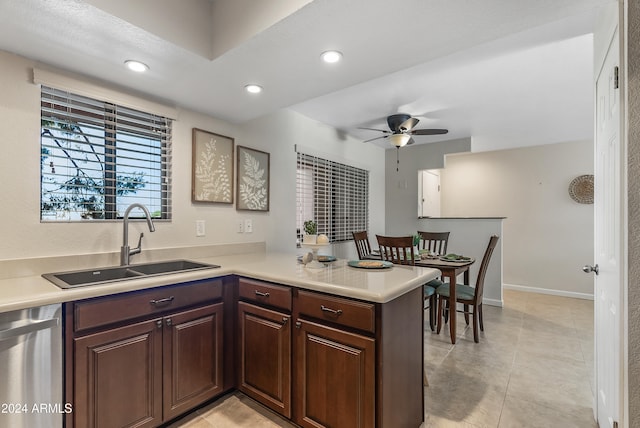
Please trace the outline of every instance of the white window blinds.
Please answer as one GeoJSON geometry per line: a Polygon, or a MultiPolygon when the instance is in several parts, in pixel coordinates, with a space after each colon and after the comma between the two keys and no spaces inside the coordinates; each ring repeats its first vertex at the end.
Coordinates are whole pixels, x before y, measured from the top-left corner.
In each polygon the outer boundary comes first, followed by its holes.
{"type": "Polygon", "coordinates": [[[351,240],[353,231],[368,230],[368,207],[369,171],[302,153],[297,153],[297,219],[298,239],[301,240],[304,221],[311,219],[317,222],[319,234],[326,234],[332,242],[351,240]]]}
{"type": "Polygon", "coordinates": [[[60,90],[41,86],[41,220],[46,221],[73,221],[120,218],[128,206],[133,203],[140,203],[146,206],[156,219],[171,219],[171,139],[172,121],[167,118],[60,90]]]}

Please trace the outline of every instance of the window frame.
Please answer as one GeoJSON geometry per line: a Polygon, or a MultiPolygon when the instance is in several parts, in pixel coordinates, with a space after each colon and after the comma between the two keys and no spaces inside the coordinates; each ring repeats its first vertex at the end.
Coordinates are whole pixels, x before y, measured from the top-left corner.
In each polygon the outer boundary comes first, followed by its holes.
{"type": "Polygon", "coordinates": [[[297,238],[298,246],[302,239],[304,221],[311,219],[317,222],[319,234],[326,234],[331,242],[346,242],[352,240],[352,232],[358,230],[368,230],[369,222],[369,171],[355,166],[300,152],[296,154],[296,210],[297,238]]]}
{"type": "MultiPolygon", "coordinates": [[[[172,220],[171,191],[172,139],[172,119],[156,114],[83,95],[67,90],[41,85],[41,128],[40,221],[55,223],[67,222],[106,221],[121,219],[127,206],[135,202],[147,203],[159,208],[152,211],[154,220],[172,220]],[[75,137],[77,146],[91,149],[93,166],[100,165],[101,174],[87,175],[89,181],[103,181],[99,187],[70,184],[71,175],[68,170],[85,171],[77,164],[90,162],[83,158],[79,147],[70,148],[75,137]],[[94,191],[102,209],[91,211],[84,206],[84,199],[76,200],[67,197],[69,188],[75,186],[78,191],[94,191]],[[64,159],[73,164],[73,168],[65,166],[59,169],[67,170],[67,175],[55,173],[54,160],[62,157],[53,155],[53,150],[64,153],[64,159]],[[130,171],[137,168],[149,172],[147,180],[137,181],[146,174],[130,171]],[[59,194],[73,202],[60,202],[55,199],[59,194]],[[51,172],[45,172],[48,167],[44,161],[51,157],[51,172]],[[47,185],[60,187],[56,190],[47,189],[47,185]],[[65,147],[59,142],[65,140],[69,144],[65,147]],[[119,165],[123,170],[120,176],[117,172],[119,165]],[[46,200],[47,193],[53,195],[50,200],[46,200]],[[123,204],[128,198],[132,202],[123,204]],[[118,149],[123,153],[119,158],[118,149]],[[94,135],[96,129],[100,135],[94,135]]],[[[141,217],[143,212],[133,211],[131,218],[141,217]]]]}

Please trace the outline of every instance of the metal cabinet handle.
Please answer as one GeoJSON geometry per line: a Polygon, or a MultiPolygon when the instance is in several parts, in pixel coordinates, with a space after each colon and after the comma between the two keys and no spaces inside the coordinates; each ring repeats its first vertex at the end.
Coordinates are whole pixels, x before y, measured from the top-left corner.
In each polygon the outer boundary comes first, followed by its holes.
{"type": "Polygon", "coordinates": [[[171,304],[171,303],[174,299],[174,296],[169,296],[171,297],[156,300],[154,299],[150,300],[150,304],[157,307],[161,306],[165,306],[171,304]]]}
{"type": "Polygon", "coordinates": [[[329,313],[333,315],[339,316],[344,312],[340,309],[337,310],[326,307],[323,305],[321,305],[321,309],[324,313],[325,312],[329,313]]]}
{"type": "Polygon", "coordinates": [[[157,320],[156,323],[157,328],[160,329],[162,328],[162,320],[157,320]]]}
{"type": "Polygon", "coordinates": [[[171,318],[167,318],[166,321],[165,320],[167,326],[169,327],[172,325],[172,321],[171,318]]]}
{"type": "Polygon", "coordinates": [[[262,292],[258,290],[255,290],[255,295],[261,297],[269,297],[270,294],[267,292],[262,292]]]}
{"type": "Polygon", "coordinates": [[[285,325],[287,324],[288,320],[288,318],[287,317],[283,317],[282,320],[282,324],[285,325]]]}
{"type": "Polygon", "coordinates": [[[301,322],[297,321],[296,320],[295,327],[299,329],[300,327],[301,329],[301,322]]]}

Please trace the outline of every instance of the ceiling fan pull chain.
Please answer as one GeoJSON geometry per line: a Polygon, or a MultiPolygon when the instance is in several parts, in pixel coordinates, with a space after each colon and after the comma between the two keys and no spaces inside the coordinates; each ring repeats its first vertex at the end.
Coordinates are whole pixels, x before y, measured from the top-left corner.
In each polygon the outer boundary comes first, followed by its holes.
{"type": "Polygon", "coordinates": [[[398,173],[399,169],[399,147],[396,147],[397,151],[396,149],[397,159],[397,168],[396,170],[398,173]]]}

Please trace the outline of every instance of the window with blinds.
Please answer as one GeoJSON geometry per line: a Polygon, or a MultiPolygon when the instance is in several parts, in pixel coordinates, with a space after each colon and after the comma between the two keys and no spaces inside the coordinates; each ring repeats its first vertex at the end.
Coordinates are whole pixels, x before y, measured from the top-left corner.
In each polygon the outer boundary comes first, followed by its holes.
{"type": "MultiPolygon", "coordinates": [[[[171,119],[60,90],[42,86],[41,91],[41,221],[80,221],[89,219],[108,220],[121,218],[128,206],[133,203],[140,203],[146,206],[155,219],[171,219],[171,119]]],[[[132,217],[138,214],[133,210],[132,217]]]]}
{"type": "Polygon", "coordinates": [[[312,219],[316,221],[319,234],[326,234],[332,242],[337,242],[351,240],[353,231],[368,230],[368,207],[369,171],[302,153],[297,153],[297,216],[298,242],[302,242],[303,226],[304,221],[312,219]]]}

